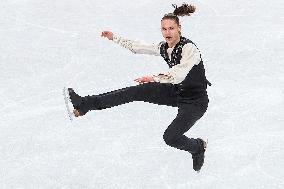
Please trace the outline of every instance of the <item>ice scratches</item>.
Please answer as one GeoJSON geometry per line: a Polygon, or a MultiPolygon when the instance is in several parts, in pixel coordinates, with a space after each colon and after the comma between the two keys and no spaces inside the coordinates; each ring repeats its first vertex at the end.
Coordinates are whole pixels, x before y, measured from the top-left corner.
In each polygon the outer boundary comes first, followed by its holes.
{"type": "Polygon", "coordinates": [[[171,189],[172,188],[170,184],[168,183],[168,179],[164,176],[168,175],[169,167],[168,165],[164,165],[162,168],[162,173],[160,175],[161,180],[163,183],[165,188],[166,186],[167,189],[171,189]]]}
{"type": "MultiPolygon", "coordinates": [[[[284,157],[283,153],[284,148],[283,145],[284,141],[283,136],[283,132],[278,132],[265,134],[261,132],[258,133],[249,133],[241,135],[237,134],[234,136],[228,136],[222,139],[215,140],[210,146],[214,146],[214,154],[218,153],[219,154],[225,153],[230,154],[226,159],[233,163],[238,159],[239,163],[236,165],[238,168],[235,175],[244,175],[253,170],[253,172],[261,178],[265,179],[275,185],[284,187],[284,169],[283,171],[284,163],[283,161],[284,157]],[[225,144],[227,145],[220,145],[225,144]]],[[[235,166],[231,165],[230,169],[233,169],[235,166]]]]}
{"type": "Polygon", "coordinates": [[[260,153],[259,151],[258,156],[256,164],[257,170],[267,178],[268,178],[272,179],[274,184],[280,185],[284,187],[284,179],[283,181],[284,176],[284,172],[283,167],[284,169],[284,165],[283,158],[284,160],[283,149],[284,151],[283,142],[284,144],[283,134],[274,134],[276,135],[272,135],[265,137],[261,137],[264,139],[269,140],[266,144],[260,148],[260,153]]]}
{"type": "Polygon", "coordinates": [[[74,38],[78,36],[78,35],[79,34],[74,31],[72,31],[64,30],[52,27],[40,25],[41,24],[35,24],[24,19],[22,19],[18,17],[11,16],[10,18],[13,20],[20,22],[28,26],[40,29],[49,31],[59,33],[65,35],[69,35],[67,36],[72,37],[74,38]]]}
{"type": "Polygon", "coordinates": [[[220,15],[221,14],[220,11],[217,10],[214,5],[212,5],[211,1],[210,3],[202,1],[199,1],[200,4],[202,4],[214,13],[214,15],[220,15]]]}

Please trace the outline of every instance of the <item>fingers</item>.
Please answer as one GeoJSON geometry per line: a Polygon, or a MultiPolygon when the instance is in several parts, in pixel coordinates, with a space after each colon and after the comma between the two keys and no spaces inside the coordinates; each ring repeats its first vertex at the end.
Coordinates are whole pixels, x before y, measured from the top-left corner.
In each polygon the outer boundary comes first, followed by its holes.
{"type": "Polygon", "coordinates": [[[106,37],[109,33],[108,31],[103,31],[101,34],[102,37],[106,37]]]}
{"type": "Polygon", "coordinates": [[[146,78],[144,77],[140,77],[142,78],[138,78],[133,81],[140,82],[145,82],[146,80],[146,78]]]}
{"type": "Polygon", "coordinates": [[[104,31],[101,33],[101,37],[105,37],[109,39],[110,40],[114,39],[113,38],[113,33],[110,31],[104,31]]]}
{"type": "Polygon", "coordinates": [[[140,83],[138,84],[142,84],[144,81],[143,82],[142,78],[138,78],[133,81],[140,83]]]}
{"type": "Polygon", "coordinates": [[[145,82],[139,81],[138,83],[139,85],[144,84],[149,82],[145,82]]]}
{"type": "Polygon", "coordinates": [[[138,84],[142,84],[152,82],[152,80],[151,80],[147,77],[140,77],[142,78],[138,78],[133,81],[140,83],[138,84]]]}
{"type": "Polygon", "coordinates": [[[142,84],[144,82],[140,79],[142,78],[137,78],[139,79],[135,79],[134,81],[140,83],[138,84],[142,84]]]}

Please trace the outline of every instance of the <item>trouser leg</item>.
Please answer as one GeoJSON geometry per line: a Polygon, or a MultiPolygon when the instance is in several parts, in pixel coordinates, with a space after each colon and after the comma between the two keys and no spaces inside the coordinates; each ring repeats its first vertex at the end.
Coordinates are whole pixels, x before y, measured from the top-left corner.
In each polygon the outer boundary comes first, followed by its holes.
{"type": "Polygon", "coordinates": [[[166,143],[170,146],[175,148],[193,153],[197,152],[199,150],[199,146],[196,139],[190,138],[189,138],[183,134],[188,131],[195,123],[198,120],[202,117],[205,112],[207,108],[208,102],[204,101],[206,102],[204,102],[200,104],[185,104],[179,105],[178,113],[176,117],[168,127],[164,133],[163,137],[166,143]]]}
{"type": "Polygon", "coordinates": [[[88,96],[84,97],[85,99],[85,105],[88,110],[100,110],[116,106],[135,101],[142,101],[162,105],[174,106],[175,108],[177,105],[177,96],[175,88],[172,84],[166,84],[158,83],[152,82],[154,83],[148,83],[129,87],[113,91],[98,95],[88,96]]]}

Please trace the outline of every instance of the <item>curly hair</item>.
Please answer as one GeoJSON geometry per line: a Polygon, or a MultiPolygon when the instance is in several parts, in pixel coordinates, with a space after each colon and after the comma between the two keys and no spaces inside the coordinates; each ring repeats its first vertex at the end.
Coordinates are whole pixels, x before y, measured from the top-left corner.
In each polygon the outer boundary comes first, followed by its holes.
{"type": "Polygon", "coordinates": [[[196,8],[195,6],[190,4],[191,5],[189,5],[185,3],[183,4],[182,5],[178,7],[176,4],[172,4],[172,6],[176,9],[174,9],[173,13],[169,13],[164,15],[162,19],[163,20],[167,19],[171,19],[175,21],[179,26],[180,24],[178,16],[189,16],[195,12],[196,8]]]}

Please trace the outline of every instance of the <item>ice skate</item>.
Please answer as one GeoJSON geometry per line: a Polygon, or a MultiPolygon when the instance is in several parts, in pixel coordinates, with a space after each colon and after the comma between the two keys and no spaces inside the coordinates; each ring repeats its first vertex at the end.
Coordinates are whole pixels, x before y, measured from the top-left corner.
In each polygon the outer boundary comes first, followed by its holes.
{"type": "Polygon", "coordinates": [[[87,112],[86,108],[84,106],[84,98],[75,93],[73,89],[72,88],[68,88],[67,90],[69,95],[69,97],[74,109],[73,112],[74,116],[77,117],[85,115],[87,112]]]}
{"type": "Polygon", "coordinates": [[[208,141],[209,140],[205,141],[199,138],[197,139],[196,139],[199,145],[199,149],[198,152],[194,153],[192,153],[193,165],[193,169],[198,172],[200,171],[204,163],[205,154],[204,156],[204,154],[206,150],[208,142],[208,141]]]}

